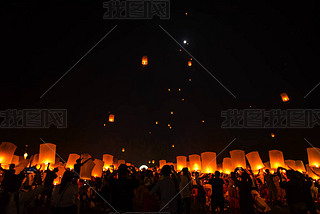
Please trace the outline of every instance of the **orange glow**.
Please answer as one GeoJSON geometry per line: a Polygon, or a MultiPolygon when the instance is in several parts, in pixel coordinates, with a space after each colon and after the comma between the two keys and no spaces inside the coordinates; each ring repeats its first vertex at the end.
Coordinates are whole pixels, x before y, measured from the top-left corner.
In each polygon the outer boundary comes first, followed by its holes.
{"type": "Polygon", "coordinates": [[[249,163],[252,170],[258,170],[262,168],[264,168],[263,162],[262,161],[260,157],[258,152],[256,151],[252,151],[254,152],[251,152],[247,154],[246,153],[246,157],[249,163]]]}
{"type": "Polygon", "coordinates": [[[158,121],[156,121],[155,124],[158,124],[158,121]]]}
{"type": "Polygon", "coordinates": [[[201,166],[202,172],[207,173],[213,173],[215,172],[217,168],[216,159],[216,153],[212,152],[203,152],[202,154],[201,152],[202,168],[201,166]]]}
{"type": "Polygon", "coordinates": [[[234,150],[230,151],[231,160],[233,165],[233,168],[241,167],[245,169],[246,167],[245,152],[242,150],[234,150]]]}
{"type": "Polygon", "coordinates": [[[159,160],[159,167],[161,170],[163,166],[166,165],[166,160],[159,160]]]}
{"type": "Polygon", "coordinates": [[[173,111],[171,111],[171,116],[173,113],[173,111]]]}
{"type": "Polygon", "coordinates": [[[106,124],[102,124],[105,126],[106,126],[106,124]]]}
{"type": "Polygon", "coordinates": [[[281,94],[280,95],[282,99],[284,103],[285,102],[289,101],[289,98],[287,94],[286,93],[283,93],[281,94]]]}
{"type": "Polygon", "coordinates": [[[274,138],[275,136],[275,134],[273,133],[271,133],[271,137],[274,138]]]}
{"type": "Polygon", "coordinates": [[[188,15],[187,11],[185,14],[186,15],[188,15]]]}
{"type": "Polygon", "coordinates": [[[202,120],[202,123],[204,123],[204,120],[202,120]]]}
{"type": "Polygon", "coordinates": [[[318,168],[320,164],[320,149],[316,147],[309,147],[311,148],[307,148],[307,150],[309,165],[311,167],[316,167],[318,168]]]}
{"type": "Polygon", "coordinates": [[[168,127],[170,127],[170,124],[168,124],[168,127]]]}
{"type": "Polygon", "coordinates": [[[55,163],[56,149],[56,145],[51,143],[43,143],[45,144],[40,144],[39,158],[39,162],[40,164],[44,163],[46,164],[50,163],[53,164],[55,163]]]}
{"type": "Polygon", "coordinates": [[[191,82],[191,79],[189,79],[189,82],[191,82]]]}
{"type": "Polygon", "coordinates": [[[11,162],[13,158],[14,153],[17,147],[17,146],[12,143],[6,142],[2,142],[0,146],[0,163],[9,164],[11,164],[11,162]]]}
{"type": "Polygon", "coordinates": [[[180,52],[183,50],[179,49],[180,52]]]}
{"type": "Polygon", "coordinates": [[[189,159],[191,171],[200,171],[201,169],[201,160],[200,155],[196,154],[192,154],[194,155],[189,155],[189,159]]]}
{"type": "Polygon", "coordinates": [[[72,154],[69,154],[68,159],[66,165],[66,167],[72,169],[74,168],[74,164],[76,164],[76,160],[81,157],[80,156],[80,155],[74,153],[70,153],[72,154]]]}
{"type": "Polygon", "coordinates": [[[277,169],[279,167],[286,167],[284,161],[283,153],[281,151],[277,150],[270,150],[269,153],[270,164],[272,169],[277,169]]]}
{"type": "Polygon", "coordinates": [[[112,114],[110,114],[109,117],[109,122],[114,122],[114,117],[116,117],[112,114]]]}
{"type": "Polygon", "coordinates": [[[122,152],[125,152],[125,148],[122,148],[122,152]]]}
{"type": "Polygon", "coordinates": [[[151,161],[147,162],[150,164],[151,164],[151,161]]]}
{"type": "Polygon", "coordinates": [[[189,67],[192,66],[192,62],[190,61],[188,61],[188,65],[189,67]]]}
{"type": "Polygon", "coordinates": [[[173,144],[172,147],[173,148],[176,146],[173,144]]]}
{"type": "Polygon", "coordinates": [[[168,91],[170,92],[171,90],[169,87],[168,91]]]}
{"type": "Polygon", "coordinates": [[[110,165],[113,165],[113,155],[107,154],[103,154],[103,159],[102,159],[104,163],[104,166],[103,166],[106,171],[109,167],[110,169],[110,165]]]}
{"type": "Polygon", "coordinates": [[[178,156],[176,157],[177,163],[177,167],[179,171],[180,169],[180,172],[183,168],[187,167],[187,157],[185,156],[178,156]]]}
{"type": "Polygon", "coordinates": [[[223,168],[223,172],[227,174],[229,174],[232,170],[233,172],[233,168],[231,158],[227,157],[225,158],[223,158],[223,163],[222,161],[223,168]]]}
{"type": "Polygon", "coordinates": [[[181,91],[180,87],[178,90],[179,91],[181,91]]]}
{"type": "Polygon", "coordinates": [[[183,101],[184,101],[183,97],[182,100],[183,101]]]}
{"type": "Polygon", "coordinates": [[[152,164],[155,164],[155,160],[152,160],[152,164]]]}
{"type": "Polygon", "coordinates": [[[147,56],[143,56],[142,59],[142,65],[148,65],[148,60],[147,56]]]}

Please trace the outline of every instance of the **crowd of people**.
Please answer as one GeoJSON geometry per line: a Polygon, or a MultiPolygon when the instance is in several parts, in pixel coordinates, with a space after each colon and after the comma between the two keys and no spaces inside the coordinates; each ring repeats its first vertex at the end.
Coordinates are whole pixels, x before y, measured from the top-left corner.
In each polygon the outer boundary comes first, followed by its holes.
{"type": "Polygon", "coordinates": [[[199,213],[237,213],[248,214],[268,212],[275,208],[287,207],[292,214],[317,213],[316,206],[318,195],[319,182],[298,171],[284,169],[280,167],[273,174],[267,169],[254,173],[249,169],[237,168],[229,174],[224,174],[217,171],[212,174],[208,173],[190,172],[187,168],[183,168],[180,172],[176,172],[172,166],[168,165],[163,166],[161,171],[156,168],[137,170],[133,167],[122,164],[116,170],[110,169],[104,171],[102,177],[94,177],[90,180],[82,180],[79,176],[81,167],[86,163],[79,159],[72,170],[67,168],[62,177],[60,184],[55,185],[54,181],[57,177],[58,168],[52,169],[49,164],[43,169],[36,166],[30,166],[18,174],[15,173],[15,165],[11,164],[8,169],[4,169],[0,166],[2,172],[1,181],[0,210],[7,214],[38,213],[34,211],[41,209],[41,213],[66,213],[71,214],[84,213],[81,211],[93,209],[102,213],[121,213],[134,211],[151,212],[165,212],[173,214],[192,213],[191,206],[199,213]]]}

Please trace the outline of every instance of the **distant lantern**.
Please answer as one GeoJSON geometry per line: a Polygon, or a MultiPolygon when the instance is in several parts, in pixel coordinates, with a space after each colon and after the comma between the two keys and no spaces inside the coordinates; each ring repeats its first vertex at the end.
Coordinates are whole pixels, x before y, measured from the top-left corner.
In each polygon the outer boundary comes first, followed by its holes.
{"type": "Polygon", "coordinates": [[[188,42],[185,40],[182,42],[185,44],[188,42]]]}
{"type": "Polygon", "coordinates": [[[256,151],[252,151],[254,152],[251,152],[247,154],[246,153],[246,157],[250,165],[250,168],[254,171],[260,170],[260,169],[264,168],[264,165],[262,161],[258,152],[256,151]]]}
{"type": "Polygon", "coordinates": [[[188,65],[189,67],[192,66],[192,61],[188,61],[188,65]]]}
{"type": "Polygon", "coordinates": [[[155,124],[158,124],[158,121],[156,121],[155,124]]]}
{"type": "Polygon", "coordinates": [[[171,125],[169,128],[170,129],[172,129],[171,125]]]}
{"type": "Polygon", "coordinates": [[[202,123],[204,123],[204,120],[202,120],[202,123]]]}
{"type": "Polygon", "coordinates": [[[216,153],[214,152],[204,152],[202,153],[201,154],[202,165],[201,169],[202,173],[213,173],[215,172],[217,168],[216,161],[216,153]]]}
{"type": "Polygon", "coordinates": [[[149,135],[150,134],[153,132],[149,131],[149,135]]]}
{"type": "Polygon", "coordinates": [[[25,152],[24,155],[24,159],[27,159],[28,155],[29,154],[25,152]]]}
{"type": "Polygon", "coordinates": [[[155,164],[155,160],[152,160],[152,164],[155,164]]]}
{"type": "Polygon", "coordinates": [[[183,97],[181,100],[184,101],[183,97]]]}
{"type": "Polygon", "coordinates": [[[178,156],[176,157],[177,163],[177,170],[181,171],[183,168],[187,167],[187,157],[185,156],[178,156]]]}
{"type": "Polygon", "coordinates": [[[193,155],[189,155],[189,159],[191,171],[201,171],[201,160],[200,155],[196,154],[191,154],[193,155]]]}
{"type": "Polygon", "coordinates": [[[308,176],[316,180],[320,179],[318,178],[320,177],[315,174],[314,173],[314,172],[316,168],[312,169],[311,168],[307,163],[306,165],[306,169],[308,176]]]}
{"type": "Polygon", "coordinates": [[[36,154],[32,156],[31,159],[31,166],[38,165],[39,159],[39,154],[36,154]]]}
{"type": "Polygon", "coordinates": [[[115,115],[111,114],[109,116],[109,122],[114,122],[114,119],[115,115]]]}
{"type": "Polygon", "coordinates": [[[13,158],[14,153],[17,147],[15,144],[8,142],[2,142],[0,146],[0,163],[7,164],[11,164],[11,162],[13,158]]]}
{"type": "Polygon", "coordinates": [[[286,167],[284,168],[288,169],[291,169],[296,170],[296,164],[295,160],[285,160],[285,163],[286,167]]]}
{"type": "MultiPolygon", "coordinates": [[[[91,176],[93,169],[95,165],[93,161],[92,160],[91,158],[90,160],[85,163],[85,164],[81,166],[80,173],[80,178],[86,180],[91,180],[91,176]]],[[[81,156],[83,156],[82,154],[81,156]]]]}
{"type": "Polygon", "coordinates": [[[187,11],[185,14],[186,15],[188,15],[187,11]]]}
{"type": "Polygon", "coordinates": [[[286,93],[283,93],[281,94],[280,95],[282,99],[284,103],[285,102],[289,101],[289,98],[287,94],[286,93]]]}
{"type": "Polygon", "coordinates": [[[309,165],[311,167],[317,167],[317,169],[320,165],[320,149],[316,147],[309,147],[311,148],[307,148],[307,150],[309,165]]]}
{"type": "Polygon", "coordinates": [[[302,173],[305,172],[306,172],[305,166],[302,160],[298,160],[294,161],[296,162],[296,170],[302,173]]]}
{"type": "Polygon", "coordinates": [[[40,144],[39,157],[39,163],[42,164],[47,164],[49,163],[54,164],[55,162],[56,149],[56,145],[51,143],[43,143],[45,144],[40,144]]]}
{"type": "Polygon", "coordinates": [[[233,165],[233,168],[241,167],[245,169],[246,167],[245,152],[242,150],[234,150],[230,151],[231,160],[233,165]]]}
{"type": "Polygon", "coordinates": [[[274,138],[275,136],[275,134],[273,133],[271,133],[271,137],[274,138]]]}
{"type": "Polygon", "coordinates": [[[189,82],[191,82],[191,78],[190,77],[189,82]]]}
{"type": "Polygon", "coordinates": [[[125,148],[122,148],[122,152],[125,152],[125,148]]]}
{"type": "Polygon", "coordinates": [[[172,144],[172,148],[176,147],[174,146],[176,145],[172,144]]]}
{"type": "Polygon", "coordinates": [[[229,174],[233,171],[234,171],[233,165],[231,159],[232,158],[227,157],[225,158],[223,158],[222,167],[223,167],[223,171],[225,174],[229,174]]]}
{"type": "Polygon", "coordinates": [[[180,52],[183,50],[179,49],[180,52]]]}
{"type": "Polygon", "coordinates": [[[179,91],[181,91],[180,87],[178,90],[179,91]]]}
{"type": "Polygon", "coordinates": [[[171,90],[169,87],[168,91],[170,92],[171,90]]]}
{"type": "Polygon", "coordinates": [[[66,165],[66,168],[74,169],[74,165],[76,164],[76,160],[80,158],[80,155],[74,153],[70,153],[72,154],[69,154],[66,165]]]}
{"type": "Polygon", "coordinates": [[[113,165],[113,155],[107,154],[103,154],[103,160],[104,164],[103,168],[106,170],[110,168],[111,165],[113,165]]]}
{"type": "Polygon", "coordinates": [[[284,158],[282,151],[276,150],[270,150],[269,152],[269,156],[271,168],[276,170],[279,167],[285,167],[284,158]]]}
{"type": "Polygon", "coordinates": [[[173,113],[173,111],[171,111],[171,116],[173,113]]]}
{"type": "Polygon", "coordinates": [[[151,164],[151,163],[150,159],[148,163],[151,164]]]}
{"type": "Polygon", "coordinates": [[[106,124],[102,124],[105,126],[106,126],[106,124]]]}
{"type": "Polygon", "coordinates": [[[168,124],[168,128],[169,127],[172,125],[168,124]]]}
{"type": "Polygon", "coordinates": [[[166,165],[166,160],[159,160],[159,167],[161,170],[163,166],[166,165]]]}
{"type": "Polygon", "coordinates": [[[147,56],[143,56],[142,59],[142,65],[148,65],[148,60],[147,56]]]}

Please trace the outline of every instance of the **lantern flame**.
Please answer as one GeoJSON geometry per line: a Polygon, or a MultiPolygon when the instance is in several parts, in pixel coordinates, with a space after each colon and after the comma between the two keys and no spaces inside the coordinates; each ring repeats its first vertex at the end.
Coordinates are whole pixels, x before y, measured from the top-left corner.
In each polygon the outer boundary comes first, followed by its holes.
{"type": "Polygon", "coordinates": [[[143,56],[142,59],[142,65],[148,65],[148,60],[147,56],[143,56]]]}

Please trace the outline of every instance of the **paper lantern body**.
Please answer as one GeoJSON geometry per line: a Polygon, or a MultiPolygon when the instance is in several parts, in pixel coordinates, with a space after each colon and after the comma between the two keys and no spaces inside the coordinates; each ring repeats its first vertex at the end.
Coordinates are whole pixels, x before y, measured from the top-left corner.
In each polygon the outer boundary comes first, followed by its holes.
{"type": "Polygon", "coordinates": [[[125,160],[118,160],[118,168],[121,164],[125,164],[126,163],[125,160]]]}
{"type": "Polygon", "coordinates": [[[218,172],[223,173],[223,168],[222,164],[217,164],[217,171],[220,171],[218,172]]]}
{"type": "Polygon", "coordinates": [[[294,160],[285,160],[285,163],[286,167],[284,168],[288,169],[291,169],[296,170],[296,161],[294,160]]]}
{"type": "Polygon", "coordinates": [[[282,152],[278,150],[270,150],[269,152],[269,156],[271,168],[277,170],[278,167],[284,167],[284,168],[286,167],[284,161],[284,157],[282,152]]]}
{"type": "Polygon", "coordinates": [[[103,170],[104,164],[104,162],[102,160],[96,159],[95,158],[94,163],[95,165],[92,171],[92,176],[97,177],[102,177],[103,170]]]}
{"type": "Polygon", "coordinates": [[[176,169],[180,171],[184,168],[187,167],[187,157],[185,156],[178,156],[176,157],[177,161],[177,168],[179,169],[176,169]]]}
{"type": "Polygon", "coordinates": [[[109,116],[109,122],[114,122],[115,115],[111,114],[109,116]]]}
{"type": "Polygon", "coordinates": [[[142,59],[142,65],[148,65],[148,57],[147,56],[143,56],[142,59]]]}
{"type": "Polygon", "coordinates": [[[295,161],[296,165],[296,170],[302,173],[302,172],[306,172],[306,170],[304,164],[302,160],[297,160],[295,161]]]}
{"type": "Polygon", "coordinates": [[[287,94],[286,93],[283,93],[281,94],[280,95],[282,99],[284,103],[285,102],[289,101],[289,98],[287,94]]]}
{"type": "Polygon", "coordinates": [[[189,155],[190,169],[192,171],[201,171],[201,160],[200,155],[196,154],[191,154],[193,155],[189,155]]]}
{"type": "Polygon", "coordinates": [[[11,163],[17,165],[20,163],[19,156],[15,155],[13,155],[13,158],[11,163]]]}
{"type": "Polygon", "coordinates": [[[307,148],[308,160],[309,161],[308,165],[311,167],[319,167],[320,165],[320,149],[316,147],[310,147],[312,148],[307,148]]]}
{"type": "Polygon", "coordinates": [[[76,160],[80,158],[80,155],[74,153],[70,153],[72,154],[69,154],[66,166],[67,168],[74,169],[74,165],[76,164],[76,160]]]}
{"type": "Polygon", "coordinates": [[[12,143],[8,142],[2,142],[0,146],[0,163],[3,164],[11,164],[15,150],[16,150],[17,146],[12,143]]]}
{"type": "Polygon", "coordinates": [[[188,66],[191,67],[192,65],[192,61],[188,61],[188,66]]]}
{"type": "Polygon", "coordinates": [[[175,163],[173,163],[174,170],[177,171],[177,164],[175,163]]]}
{"type": "Polygon", "coordinates": [[[201,152],[201,157],[202,165],[201,169],[202,173],[213,173],[215,172],[217,168],[216,159],[216,153],[212,152],[203,152],[202,154],[201,152]]]}
{"type": "Polygon", "coordinates": [[[234,169],[238,167],[241,167],[245,169],[246,167],[245,152],[242,150],[232,150],[231,152],[230,150],[230,154],[232,163],[234,169]]]}
{"type": "Polygon", "coordinates": [[[247,154],[246,153],[246,157],[249,163],[252,170],[258,170],[264,168],[264,165],[260,157],[258,152],[256,151],[252,151],[254,152],[251,152],[247,154]]]}
{"type": "Polygon", "coordinates": [[[315,174],[312,172],[314,171],[317,173],[315,170],[317,168],[313,168],[313,171],[311,169],[309,165],[307,163],[306,165],[306,169],[308,176],[316,180],[317,180],[320,178],[315,174]]]}
{"type": "Polygon", "coordinates": [[[31,162],[31,166],[34,166],[38,164],[39,160],[39,154],[34,154],[36,155],[33,155],[31,159],[32,161],[31,162]]]}
{"type": "Polygon", "coordinates": [[[159,167],[161,170],[163,166],[166,165],[166,160],[159,160],[159,167]]]}
{"type": "Polygon", "coordinates": [[[86,180],[91,180],[91,174],[93,169],[95,165],[93,161],[91,160],[90,160],[87,162],[82,166],[81,165],[80,174],[80,178],[86,180]]]}
{"type": "Polygon", "coordinates": [[[231,158],[227,157],[225,158],[223,158],[222,166],[223,170],[223,171],[225,174],[229,174],[234,171],[234,170],[231,158]]]}
{"type": "Polygon", "coordinates": [[[103,154],[104,169],[106,170],[111,167],[109,166],[112,165],[113,165],[113,156],[109,154],[103,154]]]}
{"type": "Polygon", "coordinates": [[[56,145],[51,143],[43,143],[45,144],[40,144],[39,157],[39,164],[49,164],[47,163],[53,164],[55,163],[56,145]]]}

